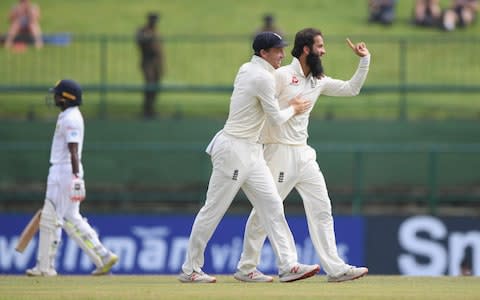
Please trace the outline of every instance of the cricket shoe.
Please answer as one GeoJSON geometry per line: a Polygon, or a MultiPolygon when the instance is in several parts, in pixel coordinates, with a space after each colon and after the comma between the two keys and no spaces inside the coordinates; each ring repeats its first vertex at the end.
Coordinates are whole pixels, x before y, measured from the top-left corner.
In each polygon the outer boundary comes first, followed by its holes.
{"type": "Polygon", "coordinates": [[[195,272],[195,271],[190,274],[187,274],[183,272],[178,276],[178,280],[183,283],[214,283],[216,282],[216,278],[212,276],[210,276],[203,272],[195,272]]]}
{"type": "Polygon", "coordinates": [[[240,271],[236,272],[233,277],[238,280],[240,281],[247,282],[273,282],[273,277],[264,274],[256,269],[255,270],[247,274],[240,271]]]}
{"type": "Polygon", "coordinates": [[[299,280],[302,280],[313,276],[319,272],[320,270],[320,266],[316,264],[314,265],[310,265],[298,264],[294,266],[293,266],[289,272],[286,272],[279,275],[279,278],[280,282],[291,282],[299,280]]]}
{"type": "Polygon", "coordinates": [[[364,267],[357,267],[351,266],[345,273],[339,276],[328,276],[327,279],[328,282],[341,282],[345,281],[354,280],[364,276],[368,273],[368,268],[364,267]]]}
{"type": "Polygon", "coordinates": [[[101,267],[97,267],[91,274],[95,276],[105,275],[106,274],[110,273],[110,272],[112,268],[118,261],[118,256],[111,252],[102,258],[103,264],[104,263],[101,267]]]}
{"type": "Polygon", "coordinates": [[[29,276],[39,276],[52,277],[57,276],[57,274],[56,270],[50,268],[45,271],[41,271],[36,265],[34,268],[28,269],[26,271],[26,275],[29,276]]]}

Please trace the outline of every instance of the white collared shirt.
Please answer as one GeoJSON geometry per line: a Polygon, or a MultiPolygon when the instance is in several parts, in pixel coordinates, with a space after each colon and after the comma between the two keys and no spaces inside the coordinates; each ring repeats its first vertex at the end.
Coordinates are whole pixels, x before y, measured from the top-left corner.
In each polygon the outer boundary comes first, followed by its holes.
{"type": "Polygon", "coordinates": [[[84,134],[84,123],[83,118],[78,106],[68,108],[59,114],[58,117],[52,143],[50,157],[50,164],[58,164],[71,163],[70,154],[68,147],[68,143],[78,143],[78,157],[81,162],[84,134]]]}
{"type": "Polygon", "coordinates": [[[335,79],[325,76],[320,79],[312,77],[311,73],[307,76],[305,76],[298,59],[294,57],[292,63],[277,69],[275,73],[277,92],[280,108],[284,108],[288,106],[288,101],[298,96],[307,100],[311,101],[312,105],[308,111],[302,114],[296,115],[281,125],[277,125],[267,120],[261,134],[260,141],[265,144],[276,143],[295,145],[306,145],[308,137],[308,126],[310,113],[319,96],[323,94],[330,96],[354,96],[358,94],[366,79],[368,73],[370,61],[370,55],[361,58],[357,70],[350,80],[346,81],[335,79]]]}
{"type": "Polygon", "coordinates": [[[260,57],[254,55],[250,61],[241,66],[235,79],[233,92],[231,98],[229,114],[223,130],[228,134],[235,137],[257,141],[266,118],[272,124],[281,124],[285,122],[294,115],[294,111],[292,107],[286,105],[284,110],[280,111],[278,99],[275,96],[275,79],[273,73],[276,70],[267,61],[260,57]]]}

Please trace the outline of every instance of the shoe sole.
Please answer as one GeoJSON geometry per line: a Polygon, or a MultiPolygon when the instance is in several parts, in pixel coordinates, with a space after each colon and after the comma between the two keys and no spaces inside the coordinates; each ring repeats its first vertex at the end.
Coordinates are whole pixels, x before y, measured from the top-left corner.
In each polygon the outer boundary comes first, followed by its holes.
{"type": "Polygon", "coordinates": [[[354,277],[348,279],[335,281],[335,280],[329,281],[327,282],[334,283],[338,283],[348,281],[352,281],[360,278],[363,277],[368,274],[368,269],[367,271],[363,273],[358,276],[354,277]]]}
{"type": "Polygon", "coordinates": [[[318,267],[313,270],[309,272],[304,274],[301,276],[300,277],[288,280],[284,280],[282,281],[280,278],[280,282],[288,282],[292,282],[309,278],[315,275],[320,271],[320,267],[318,267]]]}
{"type": "Polygon", "coordinates": [[[273,282],[273,278],[272,278],[269,280],[261,280],[263,281],[255,280],[250,280],[252,279],[246,280],[245,279],[235,276],[234,274],[233,278],[237,280],[242,282],[251,283],[269,283],[273,282]]]}
{"type": "Polygon", "coordinates": [[[204,281],[198,280],[200,281],[191,280],[190,277],[184,277],[181,275],[176,278],[182,283],[216,283],[216,278],[211,276],[212,280],[208,281],[204,281]]]}
{"type": "Polygon", "coordinates": [[[194,283],[192,284],[201,283],[216,283],[216,279],[214,279],[211,281],[198,281],[186,280],[178,278],[178,280],[182,283],[194,283]]]}
{"type": "Polygon", "coordinates": [[[54,277],[58,275],[56,274],[46,274],[42,273],[40,274],[31,272],[27,272],[24,274],[28,277],[54,277]]]}

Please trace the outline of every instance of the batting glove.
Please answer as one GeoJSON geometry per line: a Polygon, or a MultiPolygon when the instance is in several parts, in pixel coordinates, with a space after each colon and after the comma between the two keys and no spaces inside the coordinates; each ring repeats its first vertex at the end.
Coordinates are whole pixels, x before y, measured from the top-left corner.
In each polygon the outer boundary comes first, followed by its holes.
{"type": "Polygon", "coordinates": [[[71,186],[70,199],[75,202],[80,202],[84,200],[86,195],[86,192],[84,180],[80,178],[76,177],[75,176],[72,180],[71,186]]]}

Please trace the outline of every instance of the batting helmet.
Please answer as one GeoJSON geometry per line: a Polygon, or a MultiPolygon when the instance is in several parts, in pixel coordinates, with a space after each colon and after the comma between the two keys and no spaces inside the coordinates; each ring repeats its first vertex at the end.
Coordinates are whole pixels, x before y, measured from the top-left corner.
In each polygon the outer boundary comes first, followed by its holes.
{"type": "Polygon", "coordinates": [[[82,101],[82,90],[79,84],[73,80],[67,79],[63,79],[56,83],[55,87],[51,88],[50,91],[56,95],[58,95],[65,99],[66,99],[65,103],[68,107],[73,106],[77,106],[81,105],[82,101]]]}

